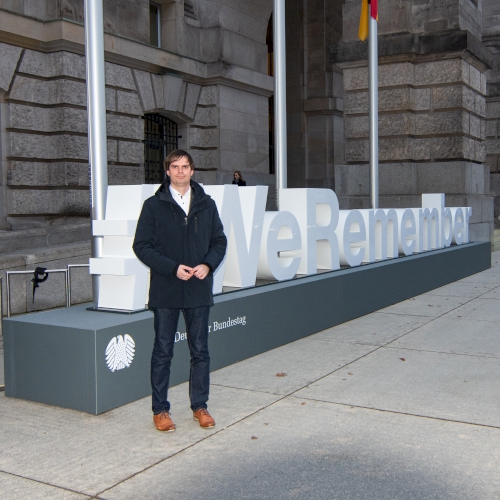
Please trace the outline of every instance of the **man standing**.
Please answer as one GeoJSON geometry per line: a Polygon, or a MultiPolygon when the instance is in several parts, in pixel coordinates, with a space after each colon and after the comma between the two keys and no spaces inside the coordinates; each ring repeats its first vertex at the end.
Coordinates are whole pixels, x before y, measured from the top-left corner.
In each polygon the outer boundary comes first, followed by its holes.
{"type": "Polygon", "coordinates": [[[151,269],[151,278],[148,304],[154,315],[155,340],[151,362],[152,404],[154,424],[159,431],[175,431],[175,426],[170,417],[168,395],[170,368],[179,316],[181,311],[184,316],[191,359],[190,365],[189,396],[194,418],[204,428],[214,427],[215,422],[208,412],[209,381],[208,322],[210,308],[213,304],[213,273],[224,258],[227,242],[215,203],[199,184],[191,180],[194,170],[193,158],[185,151],[177,150],[169,154],[163,162],[167,177],[154,196],[145,201],[137,226],[133,248],[138,258],[151,269]]]}

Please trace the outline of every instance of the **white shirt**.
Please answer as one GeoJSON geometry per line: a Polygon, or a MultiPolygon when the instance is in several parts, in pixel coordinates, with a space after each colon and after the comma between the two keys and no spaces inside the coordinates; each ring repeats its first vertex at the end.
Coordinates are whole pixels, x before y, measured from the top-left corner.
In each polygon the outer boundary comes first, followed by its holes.
{"type": "Polygon", "coordinates": [[[182,195],[169,184],[169,189],[171,194],[173,198],[176,202],[182,209],[185,212],[186,216],[189,214],[190,203],[191,197],[191,187],[189,187],[186,193],[182,195]]]}

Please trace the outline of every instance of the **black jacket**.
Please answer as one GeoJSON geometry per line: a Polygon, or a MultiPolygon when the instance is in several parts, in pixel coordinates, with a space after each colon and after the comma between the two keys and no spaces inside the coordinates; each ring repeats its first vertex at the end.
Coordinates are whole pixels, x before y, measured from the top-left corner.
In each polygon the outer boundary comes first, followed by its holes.
{"type": "Polygon", "coordinates": [[[191,181],[191,203],[188,218],[172,197],[169,188],[168,178],[153,196],[145,201],[138,222],[133,245],[133,249],[138,258],[151,269],[151,277],[148,306],[154,308],[192,308],[213,304],[213,273],[224,258],[227,242],[215,203],[196,182],[191,181]],[[204,280],[193,277],[186,281],[177,278],[176,273],[180,264],[194,267],[202,263],[207,264],[212,270],[204,280]]]}

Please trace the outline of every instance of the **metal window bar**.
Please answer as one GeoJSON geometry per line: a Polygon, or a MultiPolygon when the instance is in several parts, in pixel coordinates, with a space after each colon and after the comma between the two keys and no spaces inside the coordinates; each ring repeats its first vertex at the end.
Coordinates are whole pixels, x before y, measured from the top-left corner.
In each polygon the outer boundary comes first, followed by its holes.
{"type": "Polygon", "coordinates": [[[142,117],[145,121],[144,128],[144,158],[145,180],[145,184],[155,184],[163,182],[165,175],[163,167],[163,160],[168,154],[178,148],[178,128],[176,123],[168,118],[158,114],[149,114],[142,117]]]}
{"type": "Polygon", "coordinates": [[[67,307],[71,307],[72,306],[71,299],[71,269],[74,268],[81,267],[89,267],[89,264],[68,264],[67,267],[67,277],[66,275],[67,283],[67,307]]]}
{"type": "MultiPolygon", "coordinates": [[[[10,291],[10,275],[17,274],[34,274],[35,270],[29,271],[6,271],[6,286],[7,308],[7,318],[11,317],[10,291]]],[[[66,273],[65,280],[66,307],[69,307],[68,302],[68,269],[60,269],[48,270],[48,268],[45,272],[50,274],[61,273],[66,273]]]]}

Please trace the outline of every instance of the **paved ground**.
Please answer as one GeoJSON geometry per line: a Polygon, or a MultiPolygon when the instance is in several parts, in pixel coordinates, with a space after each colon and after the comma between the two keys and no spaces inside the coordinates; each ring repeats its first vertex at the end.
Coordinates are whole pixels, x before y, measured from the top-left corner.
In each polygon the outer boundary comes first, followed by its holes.
{"type": "Polygon", "coordinates": [[[500,499],[500,252],[495,252],[492,269],[218,371],[213,373],[210,408],[218,423],[214,431],[200,429],[190,416],[186,383],[172,389],[173,417],[179,429],[174,433],[163,434],[153,429],[149,397],[97,417],[69,410],[7,398],[0,392],[0,498],[5,499],[185,499],[189,498],[218,499],[500,499]]]}

